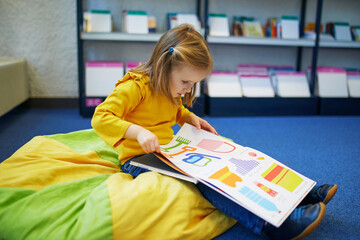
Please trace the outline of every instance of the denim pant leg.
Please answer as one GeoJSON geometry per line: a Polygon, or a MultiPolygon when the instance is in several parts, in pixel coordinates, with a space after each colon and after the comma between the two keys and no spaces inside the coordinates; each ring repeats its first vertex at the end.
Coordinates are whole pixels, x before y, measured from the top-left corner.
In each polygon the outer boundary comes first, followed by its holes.
{"type": "Polygon", "coordinates": [[[265,221],[246,209],[224,196],[212,189],[200,182],[196,185],[199,190],[207,200],[211,203],[218,209],[227,215],[233,218],[239,222],[244,226],[252,231],[257,234],[260,234],[265,221]]]}
{"type": "MultiPolygon", "coordinates": [[[[260,234],[264,223],[264,220],[263,220],[244,208],[235,203],[231,200],[225,197],[214,190],[200,182],[196,184],[196,185],[202,194],[211,204],[224,213],[229,216],[235,219],[247,228],[257,234],[260,234]]],[[[149,170],[131,165],[130,160],[125,163],[122,167],[123,172],[131,174],[135,179],[139,174],[150,171],[149,170]]]]}
{"type": "Polygon", "coordinates": [[[133,159],[141,156],[135,156],[126,162],[121,166],[124,173],[127,173],[133,176],[133,178],[136,178],[139,174],[144,173],[149,171],[149,170],[139,167],[131,165],[130,163],[131,159],[133,159]]]}

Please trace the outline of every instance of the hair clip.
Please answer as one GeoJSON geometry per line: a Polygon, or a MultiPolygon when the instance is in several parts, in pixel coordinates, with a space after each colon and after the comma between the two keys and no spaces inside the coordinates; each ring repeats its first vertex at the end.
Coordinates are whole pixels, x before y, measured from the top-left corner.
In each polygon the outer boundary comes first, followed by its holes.
{"type": "Polygon", "coordinates": [[[170,47],[169,50],[170,54],[171,52],[172,54],[174,47],[170,47]]]}

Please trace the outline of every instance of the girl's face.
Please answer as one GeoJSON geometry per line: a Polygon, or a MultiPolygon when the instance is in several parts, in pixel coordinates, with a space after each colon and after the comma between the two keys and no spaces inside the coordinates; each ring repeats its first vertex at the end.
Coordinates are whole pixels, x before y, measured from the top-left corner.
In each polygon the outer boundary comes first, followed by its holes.
{"type": "Polygon", "coordinates": [[[190,66],[186,65],[181,65],[177,67],[174,67],[170,73],[170,87],[171,93],[174,98],[184,95],[189,92],[191,92],[193,86],[198,82],[199,82],[205,78],[208,74],[208,72],[204,70],[190,66]]]}

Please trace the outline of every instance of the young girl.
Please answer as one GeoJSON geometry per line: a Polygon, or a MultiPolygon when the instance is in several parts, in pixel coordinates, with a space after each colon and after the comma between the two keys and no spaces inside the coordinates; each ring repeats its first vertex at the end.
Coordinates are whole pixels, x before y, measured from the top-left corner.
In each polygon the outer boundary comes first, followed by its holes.
{"type": "MultiPolygon", "coordinates": [[[[189,123],[201,129],[217,134],[216,130],[206,121],[200,118],[183,106],[182,99],[185,104],[191,107],[196,90],[196,84],[202,80],[211,73],[213,64],[207,44],[203,37],[189,25],[183,25],[168,31],[162,36],[156,45],[149,61],[132,70],[119,80],[114,91],[110,94],[106,100],[96,108],[92,121],[92,126],[101,138],[110,145],[117,148],[123,171],[130,174],[134,177],[147,170],[129,165],[130,159],[146,153],[160,152],[160,145],[169,143],[174,133],[172,128],[176,123],[181,126],[185,123],[189,123]]],[[[322,201],[328,202],[336,192],[336,185],[326,185],[316,188],[307,198],[309,205],[298,207],[283,224],[280,228],[275,228],[260,218],[204,185],[200,183],[196,185],[206,199],[221,211],[237,220],[245,226],[258,234],[263,233],[273,239],[284,239],[307,236],[320,224],[325,211],[325,206],[322,201]]]]}

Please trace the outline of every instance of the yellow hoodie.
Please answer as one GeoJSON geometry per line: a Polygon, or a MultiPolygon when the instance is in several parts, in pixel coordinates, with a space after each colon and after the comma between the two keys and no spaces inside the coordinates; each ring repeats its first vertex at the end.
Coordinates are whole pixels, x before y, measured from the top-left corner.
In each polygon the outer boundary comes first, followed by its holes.
{"type": "Polygon", "coordinates": [[[108,144],[118,149],[119,157],[118,157],[122,164],[134,156],[138,155],[145,154],[139,143],[135,140],[125,139],[124,136],[128,128],[132,124],[137,124],[149,130],[157,136],[160,144],[167,144],[173,137],[173,133],[172,127],[177,123],[182,126],[191,112],[183,106],[181,100],[179,106],[175,106],[166,96],[152,94],[149,85],[149,78],[145,75],[129,72],[121,79],[117,83],[113,92],[107,97],[105,101],[96,108],[91,122],[92,126],[99,136],[108,144]]]}

